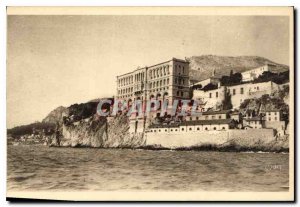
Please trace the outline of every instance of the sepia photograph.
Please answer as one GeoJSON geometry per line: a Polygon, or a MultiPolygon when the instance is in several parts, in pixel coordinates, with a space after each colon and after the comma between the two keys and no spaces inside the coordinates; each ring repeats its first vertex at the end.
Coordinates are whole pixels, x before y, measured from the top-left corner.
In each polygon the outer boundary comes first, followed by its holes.
{"type": "Polygon", "coordinates": [[[34,199],[84,201],[294,201],[294,128],[294,7],[7,7],[6,111],[7,175],[6,181],[7,199],[34,199]]]}

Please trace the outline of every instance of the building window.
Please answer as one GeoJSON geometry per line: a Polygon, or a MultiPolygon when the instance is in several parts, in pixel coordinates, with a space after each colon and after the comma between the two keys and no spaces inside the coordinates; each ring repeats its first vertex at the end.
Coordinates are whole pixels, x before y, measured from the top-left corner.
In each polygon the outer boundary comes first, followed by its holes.
{"type": "Polygon", "coordinates": [[[205,130],[208,130],[207,126],[206,128],[205,126],[205,130]]]}
{"type": "Polygon", "coordinates": [[[196,120],[199,120],[199,117],[196,117],[196,120]]]}
{"type": "Polygon", "coordinates": [[[218,92],[216,92],[216,99],[218,96],[218,92]]]}
{"type": "Polygon", "coordinates": [[[190,120],[192,120],[192,117],[190,117],[190,120]]]}
{"type": "Polygon", "coordinates": [[[259,90],[259,87],[257,87],[257,90],[259,90]]]}
{"type": "Polygon", "coordinates": [[[177,129],[174,130],[177,131],[177,129]]]}
{"type": "Polygon", "coordinates": [[[177,91],[177,96],[179,96],[179,91],[177,91]]]}
{"type": "Polygon", "coordinates": [[[220,119],[223,117],[220,115],[219,118],[220,119]]]}
{"type": "Polygon", "coordinates": [[[216,127],[212,128],[215,130],[216,130],[216,127]]]}
{"type": "Polygon", "coordinates": [[[269,121],[271,121],[271,118],[269,118],[269,121]]]}
{"type": "Polygon", "coordinates": [[[240,88],[240,94],[244,94],[244,89],[242,88],[240,88]]]}
{"type": "Polygon", "coordinates": [[[169,130],[172,131],[173,131],[173,129],[169,130]]]}
{"type": "Polygon", "coordinates": [[[215,119],[215,116],[212,116],[212,119],[215,119]]]}
{"type": "Polygon", "coordinates": [[[161,132],[161,130],[158,131],[161,132]]]}
{"type": "Polygon", "coordinates": [[[223,130],[225,130],[225,127],[222,127],[223,130]]]}
{"type": "Polygon", "coordinates": [[[197,128],[198,132],[200,129],[198,126],[197,128]]]}
{"type": "Polygon", "coordinates": [[[190,132],[192,129],[193,128],[189,128],[190,132]]]}
{"type": "Polygon", "coordinates": [[[167,129],[165,129],[165,132],[167,132],[167,129]]]}
{"type": "Polygon", "coordinates": [[[184,131],[184,128],[182,128],[182,131],[184,131]]]}
{"type": "Polygon", "coordinates": [[[181,96],[183,97],[183,92],[181,92],[181,96]]]}
{"type": "Polygon", "coordinates": [[[209,93],[209,98],[212,98],[212,93],[209,93]]]}
{"type": "Polygon", "coordinates": [[[153,131],[156,132],[156,130],[153,131]]]}
{"type": "Polygon", "coordinates": [[[233,95],[235,95],[235,89],[233,89],[233,95]]]}

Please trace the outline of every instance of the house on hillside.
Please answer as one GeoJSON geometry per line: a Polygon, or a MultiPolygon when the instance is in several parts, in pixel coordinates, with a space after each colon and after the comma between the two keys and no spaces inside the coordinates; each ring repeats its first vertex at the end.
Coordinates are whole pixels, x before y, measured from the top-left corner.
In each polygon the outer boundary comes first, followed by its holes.
{"type": "Polygon", "coordinates": [[[263,72],[267,71],[271,71],[272,69],[273,68],[277,66],[273,64],[266,64],[264,65],[263,65],[259,67],[249,70],[246,71],[241,73],[242,75],[242,81],[245,82],[252,81],[257,78],[261,75],[263,74],[263,72]]]}

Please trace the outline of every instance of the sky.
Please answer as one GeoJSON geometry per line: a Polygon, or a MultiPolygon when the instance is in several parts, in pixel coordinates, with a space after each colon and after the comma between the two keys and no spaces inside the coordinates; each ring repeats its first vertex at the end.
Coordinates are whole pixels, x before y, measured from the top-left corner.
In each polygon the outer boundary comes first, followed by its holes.
{"type": "Polygon", "coordinates": [[[173,57],[182,58],[193,56],[208,55],[240,56],[251,55],[264,57],[278,63],[289,65],[289,18],[282,16],[119,16],[104,16],[96,15],[66,16],[10,15],[7,22],[7,128],[42,120],[51,111],[59,106],[68,106],[75,103],[80,103],[101,97],[113,96],[116,91],[116,76],[133,70],[137,68],[151,65],[169,60],[173,57]]]}

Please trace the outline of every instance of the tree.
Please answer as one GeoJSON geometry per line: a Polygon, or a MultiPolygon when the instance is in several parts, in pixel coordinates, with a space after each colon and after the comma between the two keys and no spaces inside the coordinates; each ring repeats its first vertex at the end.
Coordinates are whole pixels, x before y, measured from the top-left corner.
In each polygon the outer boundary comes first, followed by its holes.
{"type": "Polygon", "coordinates": [[[231,100],[231,96],[229,92],[225,86],[225,96],[223,101],[222,102],[223,110],[229,110],[233,108],[232,102],[231,100]]]}
{"type": "Polygon", "coordinates": [[[210,83],[208,84],[202,88],[202,90],[207,91],[216,89],[219,87],[217,85],[210,83]]]}
{"type": "Polygon", "coordinates": [[[220,81],[223,86],[228,86],[240,84],[242,81],[242,77],[241,73],[234,73],[234,75],[232,69],[230,75],[231,76],[222,76],[220,81]]]}

